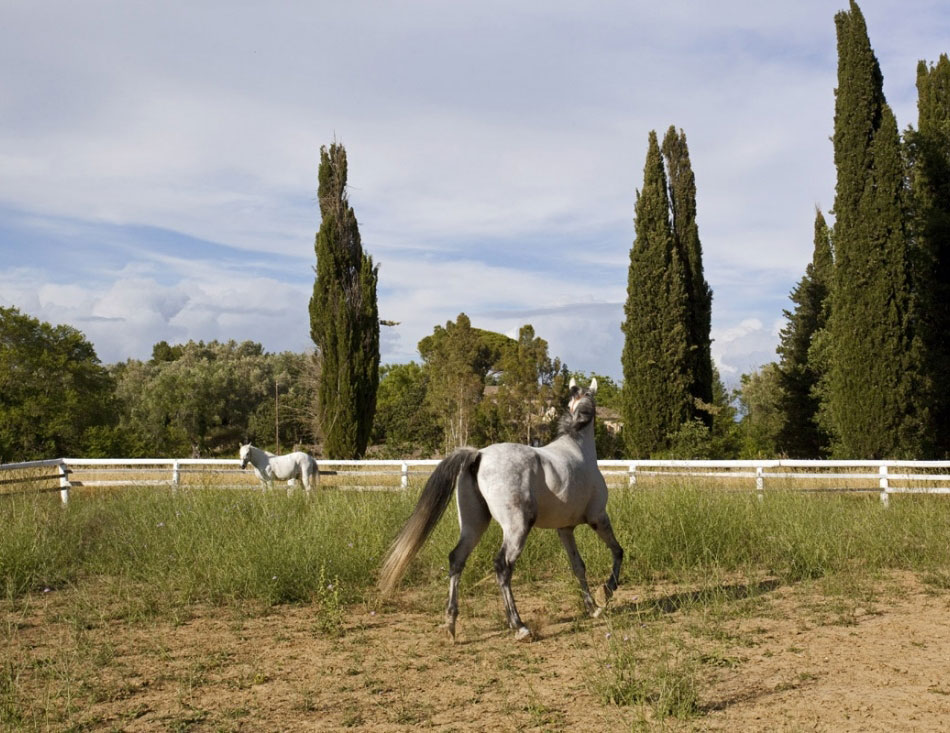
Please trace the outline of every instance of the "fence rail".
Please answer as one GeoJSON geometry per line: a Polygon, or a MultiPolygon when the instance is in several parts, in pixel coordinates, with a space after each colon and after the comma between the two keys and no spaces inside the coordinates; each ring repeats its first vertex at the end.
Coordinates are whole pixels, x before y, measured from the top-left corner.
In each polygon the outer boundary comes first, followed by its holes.
{"type": "MultiPolygon", "coordinates": [[[[731,488],[754,490],[761,499],[766,489],[879,493],[882,503],[887,507],[891,495],[911,493],[950,494],[950,461],[884,461],[776,459],[772,460],[600,460],[598,464],[610,488],[660,486],[672,478],[728,482],[731,488]]],[[[0,465],[0,496],[28,492],[59,491],[63,504],[68,503],[73,488],[112,488],[131,485],[180,487],[205,486],[227,489],[260,487],[253,470],[241,470],[239,459],[184,459],[180,458],[118,459],[62,458],[0,465]]],[[[430,474],[438,460],[317,460],[323,486],[353,490],[402,490],[430,474]]]]}

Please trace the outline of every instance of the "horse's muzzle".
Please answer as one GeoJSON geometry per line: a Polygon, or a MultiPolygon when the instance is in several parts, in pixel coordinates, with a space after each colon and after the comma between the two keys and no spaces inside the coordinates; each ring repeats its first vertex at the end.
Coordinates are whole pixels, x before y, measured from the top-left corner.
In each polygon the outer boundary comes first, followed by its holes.
{"type": "Polygon", "coordinates": [[[242,460],[241,467],[242,470],[246,469],[246,467],[248,462],[245,458],[245,460],[242,460]]]}

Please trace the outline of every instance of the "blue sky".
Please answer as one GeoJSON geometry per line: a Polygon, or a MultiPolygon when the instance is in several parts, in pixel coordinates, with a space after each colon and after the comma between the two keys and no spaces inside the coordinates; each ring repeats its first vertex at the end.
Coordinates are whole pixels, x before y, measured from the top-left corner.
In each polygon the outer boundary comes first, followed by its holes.
{"type": "MultiPolygon", "coordinates": [[[[539,2],[151,2],[5,2],[0,27],[0,304],[84,331],[104,363],[149,356],[155,341],[253,339],[272,352],[310,348],[307,306],[313,283],[317,166],[320,146],[338,140],[348,148],[350,194],[366,249],[380,266],[379,313],[401,324],[383,332],[383,362],[418,360],[417,341],[464,310],[476,326],[513,334],[527,322],[570,367],[620,377],[622,303],[625,298],[635,192],[641,185],[648,133],[674,125],[685,130],[698,187],[698,215],[706,275],[713,290],[714,355],[727,382],[772,358],[789,293],[810,259],[815,206],[830,210],[835,186],[831,144],[836,66],[834,15],[845,2],[539,2]]],[[[950,50],[950,8],[945,1],[861,2],[886,89],[901,128],[916,122],[915,64],[950,50]]]]}

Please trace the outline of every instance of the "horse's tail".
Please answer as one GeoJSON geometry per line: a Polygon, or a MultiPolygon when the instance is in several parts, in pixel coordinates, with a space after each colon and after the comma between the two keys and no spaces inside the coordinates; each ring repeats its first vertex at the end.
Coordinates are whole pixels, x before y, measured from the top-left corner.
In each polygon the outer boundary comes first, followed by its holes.
{"type": "Polygon", "coordinates": [[[459,475],[465,470],[477,470],[478,452],[471,448],[460,448],[439,463],[429,478],[412,513],[392,545],[382,566],[378,586],[383,596],[389,595],[400,581],[411,561],[429,536],[444,512],[456,486],[459,475]]]}

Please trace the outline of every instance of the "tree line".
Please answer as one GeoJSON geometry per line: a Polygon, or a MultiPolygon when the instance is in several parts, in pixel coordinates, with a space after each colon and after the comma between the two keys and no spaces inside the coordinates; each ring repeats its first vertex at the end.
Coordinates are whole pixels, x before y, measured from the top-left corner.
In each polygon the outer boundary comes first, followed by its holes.
{"type": "Polygon", "coordinates": [[[794,306],[780,335],[779,359],[744,379],[759,396],[750,406],[760,426],[759,438],[763,453],[807,457],[944,459],[950,457],[950,339],[950,113],[950,60],[944,53],[935,64],[922,61],[917,64],[918,122],[901,133],[883,92],[883,79],[860,8],[852,0],[849,10],[836,14],[838,65],[833,141],[836,181],[833,224],[828,224],[820,210],[815,215],[813,259],[790,296],[794,306]]]}
{"type": "MultiPolygon", "coordinates": [[[[950,458],[950,175],[950,58],[917,64],[918,122],[901,133],[883,94],[883,80],[860,9],[854,1],[836,16],[838,67],[833,142],[836,179],[833,223],[816,210],[812,259],[793,291],[775,361],[741,377],[739,389],[727,394],[712,363],[710,333],[713,294],[704,276],[697,213],[697,185],[684,132],[671,125],[662,138],[649,132],[642,187],[637,191],[623,323],[622,385],[599,374],[599,403],[614,420],[600,420],[597,436],[600,457],[736,458],[747,457],[950,458]]],[[[566,391],[571,373],[527,323],[515,339],[477,329],[463,312],[418,343],[420,363],[380,365],[380,329],[392,324],[379,318],[376,293],[379,269],[362,247],[356,215],[348,200],[346,150],[337,142],[321,149],[317,183],[321,223],[315,239],[316,275],[308,312],[314,352],[270,354],[251,342],[155,344],[151,360],[102,366],[82,334],[71,327],[42,323],[12,308],[0,308],[0,461],[67,455],[231,455],[240,440],[250,439],[271,449],[303,447],[329,458],[442,455],[460,445],[503,441],[544,442],[553,436],[566,391]]]]}
{"type": "MultiPolygon", "coordinates": [[[[247,440],[281,453],[302,447],[320,456],[335,457],[323,426],[327,411],[318,409],[320,388],[325,372],[317,352],[267,353],[258,342],[189,342],[173,346],[162,340],[153,346],[151,358],[103,365],[82,333],[70,326],[46,324],[14,308],[0,308],[0,462],[71,456],[100,457],[235,456],[239,443],[247,440]]],[[[567,397],[570,376],[590,379],[549,356],[547,343],[525,324],[516,339],[473,327],[463,312],[419,342],[421,362],[382,365],[367,443],[373,457],[427,457],[440,455],[463,443],[479,444],[500,441],[545,442],[552,437],[567,397]]],[[[606,376],[599,376],[606,404],[617,403],[620,389],[606,376]]]]}

